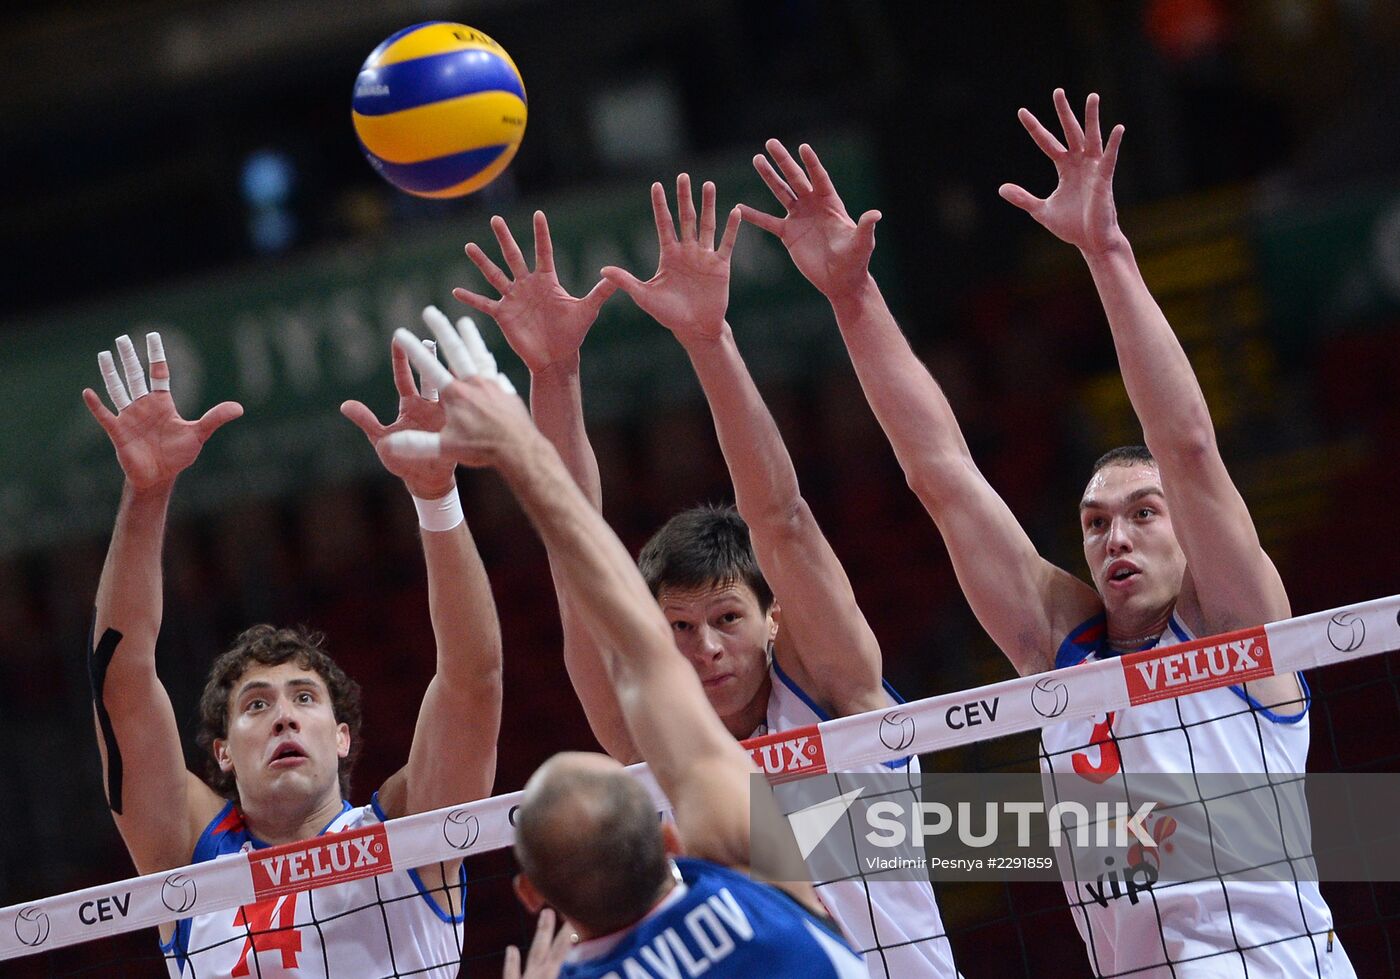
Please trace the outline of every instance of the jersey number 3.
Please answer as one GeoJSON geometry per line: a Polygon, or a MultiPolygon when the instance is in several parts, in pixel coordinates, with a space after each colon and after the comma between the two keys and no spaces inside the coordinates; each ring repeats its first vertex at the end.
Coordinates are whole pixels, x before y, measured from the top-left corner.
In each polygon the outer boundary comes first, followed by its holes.
{"type": "Polygon", "coordinates": [[[1096,784],[1102,784],[1121,770],[1121,761],[1117,744],[1112,735],[1112,724],[1115,716],[1114,712],[1108,712],[1103,721],[1094,725],[1088,748],[1098,747],[1098,764],[1093,763],[1087,750],[1074,753],[1071,757],[1073,769],[1079,775],[1096,784]]]}

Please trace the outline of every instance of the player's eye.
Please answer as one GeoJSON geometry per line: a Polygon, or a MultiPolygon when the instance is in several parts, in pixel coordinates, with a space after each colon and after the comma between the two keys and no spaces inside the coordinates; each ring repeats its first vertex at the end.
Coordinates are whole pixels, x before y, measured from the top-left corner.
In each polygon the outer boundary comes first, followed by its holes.
{"type": "Polygon", "coordinates": [[[1145,519],[1154,515],[1155,511],[1150,508],[1145,507],[1137,510],[1137,515],[1138,519],[1145,519]]]}
{"type": "Polygon", "coordinates": [[[260,710],[266,707],[266,701],[260,698],[256,698],[248,702],[245,708],[248,711],[255,711],[260,710]]]}
{"type": "Polygon", "coordinates": [[[673,631],[682,632],[690,628],[690,624],[682,620],[675,620],[671,622],[671,624],[673,631]]]}
{"type": "Polygon", "coordinates": [[[733,624],[739,621],[743,617],[740,613],[732,611],[721,614],[720,621],[723,624],[733,624]]]}
{"type": "Polygon", "coordinates": [[[303,704],[308,704],[314,702],[314,699],[312,695],[309,691],[303,691],[297,694],[296,699],[297,702],[303,704]]]}

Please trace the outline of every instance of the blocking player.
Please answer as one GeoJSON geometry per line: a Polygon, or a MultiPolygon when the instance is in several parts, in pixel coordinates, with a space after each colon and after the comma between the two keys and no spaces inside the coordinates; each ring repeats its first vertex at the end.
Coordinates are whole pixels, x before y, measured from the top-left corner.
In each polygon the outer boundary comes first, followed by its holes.
{"type": "MultiPolygon", "coordinates": [[[[117,339],[125,384],[108,351],[98,357],[115,414],[88,388],[83,399],[112,442],[127,480],[96,600],[89,661],[106,792],[118,828],[140,874],[345,830],[488,795],[493,781],[501,699],[500,631],[485,572],[461,513],[451,462],[393,459],[382,452],[384,437],[403,428],[441,428],[443,408],[419,394],[402,351],[394,349],[394,378],[400,396],[398,420],[382,427],[362,404],[348,401],[342,411],[366,433],[389,471],[402,479],[419,509],[438,665],[422,702],[407,763],[381,786],[368,805],[353,808],[345,797],[360,733],[358,688],[325,652],[317,635],[262,624],[245,631],[213,665],[201,702],[201,742],[211,750],[208,781],[186,770],[171,703],[154,669],[162,606],[161,550],[167,509],[178,473],[191,466],[215,430],[242,414],[240,405],[222,402],[196,421],[181,419],[171,398],[169,372],[158,333],[147,335],[151,388],[130,339],[117,339]]],[[[460,864],[403,872],[278,897],[229,911],[194,916],[161,929],[170,974],[356,976],[368,969],[455,977],[460,959],[463,883],[460,864]]]]}
{"type": "MultiPolygon", "coordinates": [[[[623,546],[582,493],[550,443],[534,427],[521,400],[477,376],[482,364],[446,330],[438,336],[457,381],[404,330],[395,338],[439,389],[449,417],[440,433],[404,432],[389,436],[390,450],[431,457],[441,454],[470,466],[497,468],[543,539],[579,620],[593,637],[629,733],[674,808],[676,825],[659,823],[652,797],[617,761],[597,753],[561,753],[548,760],[528,781],[516,824],[517,892],[531,910],[554,907],[580,939],[562,975],[579,979],[653,974],[658,962],[719,978],[764,975],[788,979],[855,979],[867,975],[859,957],[841,938],[806,881],[773,886],[750,880],[749,869],[775,877],[797,859],[793,841],[751,840],[750,792],[755,768],[712,710],[693,671],[676,652],[669,626],[623,546]],[[686,856],[680,856],[677,829],[684,835],[686,856]]],[[[783,825],[767,785],[759,780],[752,803],[766,815],[759,828],[783,825]]]]}
{"type": "MultiPolygon", "coordinates": [[[[1115,450],[1099,460],[1080,502],[1080,524],[1093,587],[1042,559],[1013,514],[977,469],[944,394],[906,342],[867,269],[879,213],[871,210],[852,222],[814,151],[800,146],[801,166],[776,139],[753,162],[786,213],[781,218],[743,206],[744,218],[781,238],[798,268],[829,300],[862,386],[913,487],[945,538],[960,584],[979,620],[1019,672],[1028,674],[1285,618],[1291,613],[1282,583],[1221,460],[1207,407],[1186,355],[1145,285],[1116,218],[1111,183],[1123,127],[1101,140],[1098,96],[1089,96],[1083,129],[1059,89],[1054,102],[1065,132],[1062,145],[1024,108],[1020,120],[1057,167],[1059,186],[1044,201],[1009,183],[1000,193],[1083,254],[1103,301],[1127,389],[1148,446],[1115,450]]],[[[1091,882],[1066,882],[1071,908],[1098,974],[1189,975],[1351,975],[1351,966],[1331,931],[1331,916],[1314,883],[1211,882],[1172,886],[1136,899],[1092,897],[1091,882]]],[[[1045,768],[1099,780],[1121,772],[1302,772],[1306,761],[1308,694],[1300,677],[1289,674],[1116,712],[1089,722],[1048,725],[1042,733],[1045,768]]]]}
{"type": "MultiPolygon", "coordinates": [[[[609,288],[619,287],[682,342],[705,392],[734,486],[738,508],[692,508],[670,519],[641,551],[641,571],[672,628],[675,641],[700,678],[706,695],[730,734],[741,739],[893,705],[898,700],[882,680],[879,644],[858,607],[848,578],[800,493],[794,467],[777,428],[739,354],[726,318],[731,255],[740,223],[737,209],[731,212],[717,247],[716,188],[706,181],[697,214],[688,174],[677,178],[679,234],[659,183],[650,190],[660,249],[658,272],[645,283],[618,267],[604,268],[604,280],[583,300],[572,300],[557,284],[547,222],[539,211],[534,218],[536,266],[532,272],[503,219],[491,222],[510,274],[503,272],[473,243],[466,252],[501,297],[498,301],[458,288],[455,297],[496,319],[511,346],[530,368],[532,414],[596,508],[602,506],[598,467],[583,425],[579,348],[609,288]]],[[[866,957],[872,976],[951,976],[957,974],[935,898],[927,882],[851,880],[820,885],[821,899],[866,957]]],[[[624,763],[639,757],[614,693],[598,665],[597,641],[580,623],[555,568],[555,583],[563,616],[566,664],[595,734],[608,753],[624,763]]],[[[918,775],[918,759],[912,756],[881,770],[918,775]]]]}

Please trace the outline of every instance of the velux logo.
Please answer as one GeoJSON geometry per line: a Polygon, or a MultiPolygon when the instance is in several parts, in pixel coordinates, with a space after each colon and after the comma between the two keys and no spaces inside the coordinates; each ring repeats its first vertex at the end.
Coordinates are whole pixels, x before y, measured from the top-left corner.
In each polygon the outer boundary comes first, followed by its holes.
{"type": "Polygon", "coordinates": [[[743,745],[749,752],[754,763],[770,782],[777,783],[826,772],[826,761],[820,732],[814,724],[774,734],[746,740],[743,745]]]}
{"type": "Polygon", "coordinates": [[[1156,649],[1125,655],[1121,659],[1131,703],[1135,705],[1271,676],[1274,672],[1267,637],[1262,627],[1211,638],[1210,641],[1180,645],[1166,650],[1156,649]]]}
{"type": "Polygon", "coordinates": [[[384,825],[377,825],[366,829],[329,835],[308,841],[300,841],[248,854],[253,879],[255,899],[260,901],[270,897],[381,874],[393,869],[384,825]]]}

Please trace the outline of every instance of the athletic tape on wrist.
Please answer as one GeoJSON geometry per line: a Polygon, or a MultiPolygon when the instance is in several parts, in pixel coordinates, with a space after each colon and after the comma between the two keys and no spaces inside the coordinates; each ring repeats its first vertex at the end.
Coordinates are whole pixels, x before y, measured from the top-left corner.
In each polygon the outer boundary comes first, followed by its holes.
{"type": "Polygon", "coordinates": [[[436,532],[449,531],[465,521],[458,490],[454,487],[449,493],[438,499],[432,500],[424,500],[414,496],[413,500],[418,513],[420,526],[425,530],[436,532]]]}

